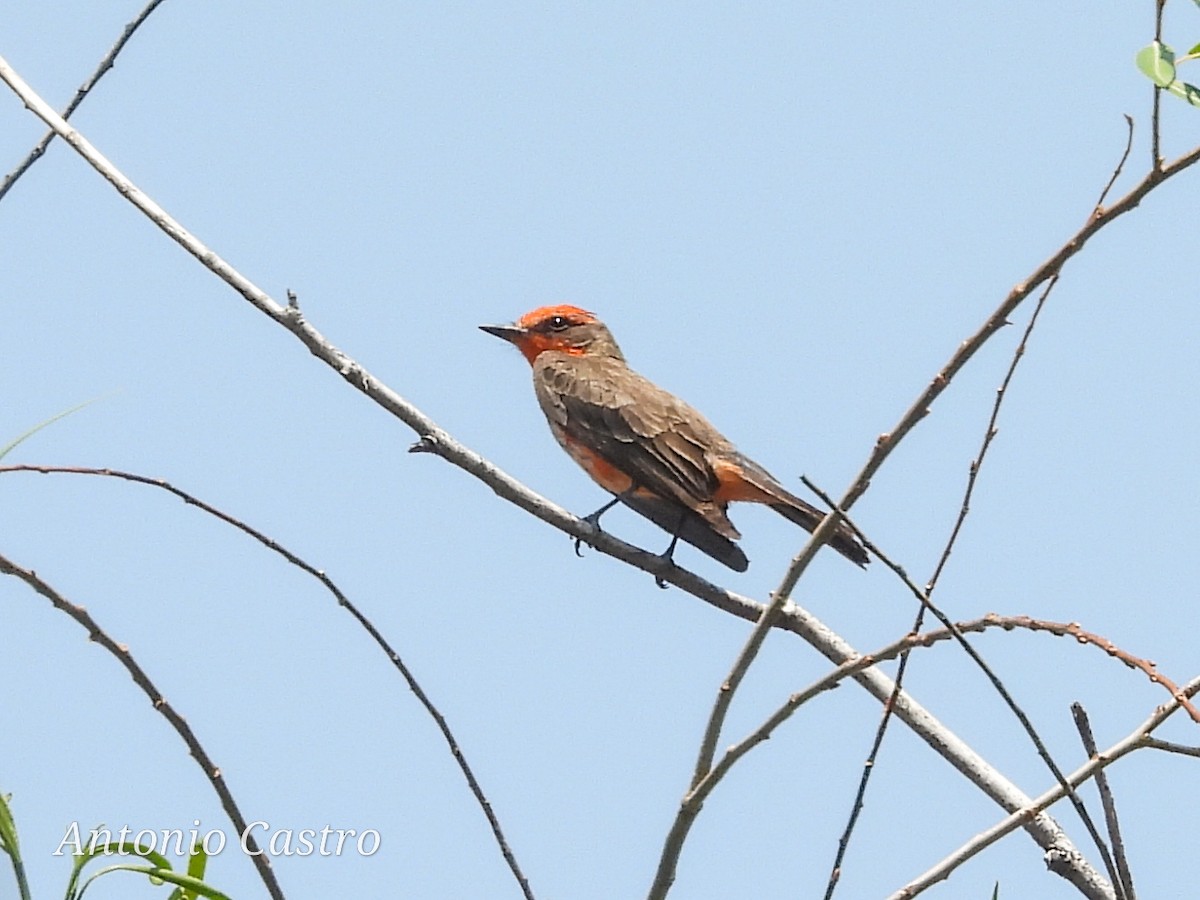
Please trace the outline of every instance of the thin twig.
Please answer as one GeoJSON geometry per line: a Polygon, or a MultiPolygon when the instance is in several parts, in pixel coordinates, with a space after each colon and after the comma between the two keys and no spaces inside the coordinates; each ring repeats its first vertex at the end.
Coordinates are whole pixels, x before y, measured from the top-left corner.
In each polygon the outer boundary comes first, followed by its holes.
{"type": "MultiPolygon", "coordinates": [[[[1027,806],[1013,812],[991,828],[975,837],[946,858],[890,896],[887,900],[909,900],[946,877],[965,862],[1015,829],[1022,826],[1030,816],[1043,811],[1064,795],[1062,786],[1055,786],[1027,806]]],[[[1177,698],[1158,707],[1146,721],[1128,736],[1086,763],[1068,777],[1068,782],[1077,787],[1097,772],[1137,749],[1154,746],[1158,743],[1149,735],[1181,706],[1177,698]]],[[[1200,691],[1200,677],[1183,687],[1182,696],[1189,697],[1200,691]]],[[[1050,859],[1048,865],[1057,866],[1062,860],[1050,859]]]]}
{"type": "MultiPolygon", "coordinates": [[[[953,550],[970,509],[970,503],[982,464],[997,433],[996,425],[1000,409],[1016,368],[1023,356],[1030,336],[1047,298],[1059,278],[1056,274],[1047,282],[1019,344],[997,394],[979,451],[970,464],[967,484],[956,520],[938,561],[923,593],[926,602],[931,596],[953,550]]],[[[891,719],[894,703],[885,704],[865,763],[846,824],[841,835],[827,882],[824,900],[831,900],[840,877],[842,866],[853,832],[865,803],[865,797],[891,719]]],[[[907,672],[910,654],[906,652],[901,655],[897,670],[895,692],[901,691],[907,672]]],[[[923,625],[927,607],[924,601],[919,607],[909,632],[918,632],[923,625]]],[[[916,590],[903,568],[889,560],[888,567],[910,586],[910,590],[916,590]]],[[[806,484],[829,503],[833,502],[805,478],[806,484]]]]}
{"type": "MultiPolygon", "coordinates": [[[[1122,838],[1114,798],[1105,772],[1101,770],[1096,773],[1096,785],[1104,811],[1109,838],[1115,860],[1115,871],[1110,873],[1110,878],[1118,892],[1118,900],[1136,900],[1136,894],[1133,886],[1131,869],[1128,863],[1122,838]]],[[[1076,702],[1071,705],[1072,715],[1083,746],[1089,758],[1096,757],[1098,750],[1087,712],[1081,703],[1076,702]]]]}
{"type": "Polygon", "coordinates": [[[873,653],[849,659],[808,687],[791,695],[786,702],[745,738],[730,747],[697,784],[691,787],[685,796],[665,841],[665,847],[681,847],[707,798],[726,775],[733,765],[755,747],[769,739],[774,731],[807,702],[818,695],[836,687],[844,680],[856,677],[868,670],[877,671],[874,667],[906,652],[916,646],[932,646],[925,635],[911,634],[873,653]]]}
{"type": "MultiPolygon", "coordinates": [[[[720,687],[703,736],[691,783],[692,789],[709,773],[732,698],[762,645],[775,617],[788,599],[792,586],[774,592],[728,674],[720,687]]],[[[804,550],[791,570],[797,579],[817,552],[827,535],[832,534],[837,524],[838,516],[831,513],[813,533],[813,539],[806,543],[804,550]]]]}
{"type": "MultiPolygon", "coordinates": [[[[1001,680],[961,631],[906,574],[902,568],[866,540],[853,521],[845,516],[845,521],[856,533],[872,553],[900,578],[919,603],[942,623],[984,675],[998,695],[1016,718],[1054,778],[1064,790],[1105,862],[1112,878],[1116,873],[1106,844],[1081,799],[1071,786],[1025,712],[1017,703],[1001,680]]],[[[805,484],[828,505],[832,499],[805,478],[805,484]]],[[[986,437],[984,451],[995,431],[993,418],[986,437]]],[[[1021,353],[1018,353],[1009,372],[1009,377],[1021,353]]],[[[1032,321],[1026,332],[1026,337],[1033,326],[1032,321]]],[[[1006,377],[1004,388],[1009,384],[1006,377]]]]}
{"type": "MultiPolygon", "coordinates": [[[[705,778],[686,794],[668,836],[669,843],[680,844],[686,838],[702,806],[733,765],[751,750],[764,742],[805,703],[848,679],[878,673],[878,664],[904,655],[917,648],[928,647],[951,640],[960,640],[965,633],[979,633],[998,628],[1005,630],[1021,629],[1073,638],[1082,644],[1096,646],[1114,656],[1105,640],[1082,630],[1077,623],[1060,623],[1020,616],[1003,616],[989,614],[978,619],[954,624],[950,627],[919,634],[910,634],[872,653],[850,658],[806,688],[794,694],[751,733],[728,749],[705,778]]],[[[1065,840],[1046,842],[1038,841],[1049,853],[1070,856],[1076,852],[1065,840]]],[[[1182,690],[1174,688],[1170,702],[1187,707],[1191,705],[1182,690]]],[[[1011,805],[1005,800],[999,801],[1010,811],[1030,807],[1035,801],[1027,798],[1011,805]]],[[[1200,756],[1200,750],[1172,745],[1168,749],[1200,756]]],[[[868,548],[874,553],[878,554],[876,548],[868,548]]],[[[879,556],[887,564],[886,557],[879,556]]]]}
{"type": "Polygon", "coordinates": [[[246,821],[227,786],[223,772],[211,759],[186,721],[165,698],[124,645],[119,644],[104,631],[86,609],[69,601],[32,571],[21,567],[0,554],[0,573],[16,577],[71,617],[87,631],[89,639],[103,647],[128,671],[134,682],[147,696],[156,710],[167,720],[183,740],[219,797],[221,804],[249,853],[263,883],[273,900],[283,900],[284,895],[272,868],[269,856],[260,850],[246,821]]]}
{"type": "Polygon", "coordinates": [[[503,833],[500,823],[443,715],[424,691],[409,668],[376,627],[349,599],[324,571],[316,568],[268,536],[231,515],[163,480],[117,470],[74,467],[29,465],[0,465],[0,475],[11,472],[28,472],[44,474],[71,474],[110,477],[162,489],[191,505],[238,529],[318,580],[359,623],[387,656],[403,678],[411,691],[439,729],[470,790],[485,816],[500,850],[526,900],[534,900],[531,889],[503,833]]]}
{"type": "Polygon", "coordinates": [[[1146,738],[1145,745],[1149,748],[1182,755],[1186,755],[1191,757],[1200,758],[1200,746],[1191,746],[1154,738],[1146,738]]]}
{"type": "MultiPolygon", "coordinates": [[[[956,520],[934,570],[925,587],[926,599],[931,596],[949,559],[967,517],[979,472],[996,435],[1000,410],[1017,367],[1024,356],[1032,333],[1048,297],[1060,276],[1056,272],[1046,283],[998,390],[979,450],[969,469],[967,484],[956,520]]],[[[839,881],[845,856],[858,819],[865,804],[865,798],[892,715],[894,700],[884,704],[880,719],[865,762],[847,821],[839,840],[827,882],[824,900],[831,900],[839,881]]],[[[1091,214],[1097,214],[1120,175],[1131,152],[1133,136],[1133,119],[1126,114],[1127,135],[1125,148],[1108,181],[1103,188],[1091,214]]],[[[900,657],[895,680],[895,693],[901,691],[907,672],[910,654],[906,651],[900,657]]],[[[910,631],[918,632],[923,625],[926,609],[923,604],[919,607],[910,631]]],[[[1051,763],[1052,771],[1058,768],[1051,763]]]]}
{"type": "MultiPolygon", "coordinates": [[[[719,689],[703,735],[697,760],[688,791],[690,795],[712,772],[716,749],[731,702],[737,688],[788,600],[791,589],[827,537],[832,534],[838,523],[838,516],[835,512],[826,516],[789,569],[780,590],[773,593],[769,603],[765,605],[744,646],[719,689]]],[[[684,800],[668,833],[648,895],[648,900],[663,900],[674,882],[679,856],[692,823],[700,810],[700,803],[689,804],[684,800]]]]}
{"type": "MultiPolygon", "coordinates": [[[[94,72],[80,87],[72,100],[60,115],[65,120],[70,117],[104,74],[114,66],[115,60],[133,35],[163,0],[151,0],[135,19],[128,23],[118,40],[103,58],[94,72]]],[[[22,162],[0,182],[0,201],[16,182],[44,153],[57,133],[51,128],[39,141],[22,162]]]]}
{"type": "MultiPolygon", "coordinates": [[[[873,652],[846,661],[802,690],[795,693],[747,736],[729,748],[707,776],[684,801],[690,804],[703,803],[729,768],[750,750],[769,739],[777,728],[808,701],[871,668],[920,648],[927,648],[951,640],[961,640],[964,633],[979,633],[998,628],[1005,630],[1026,629],[1035,632],[1043,631],[1060,636],[1074,636],[1073,623],[1057,623],[1020,616],[1003,616],[989,614],[978,619],[960,623],[953,623],[951,627],[918,634],[909,634],[873,652]]],[[[1181,690],[1170,701],[1184,707],[1188,702],[1181,690]]],[[[1184,747],[1183,752],[1200,754],[1200,749],[1184,747]]],[[[1085,640],[1080,643],[1098,645],[1093,641],[1085,640]]]]}
{"type": "Polygon", "coordinates": [[[983,464],[998,432],[999,415],[1014,375],[1027,350],[1028,344],[1048,297],[1058,282],[1059,274],[1055,275],[1049,279],[1040,295],[995,396],[988,422],[977,455],[970,463],[966,486],[960,508],[949,537],[924,591],[929,595],[935,589],[956,545],[969,512],[979,474],[983,464]]]}
{"type": "MultiPolygon", "coordinates": [[[[1066,263],[1104,226],[1135,207],[1154,187],[1200,160],[1200,146],[1170,164],[1152,172],[1109,208],[1096,211],[1077,232],[1023,282],[1016,286],[976,333],[962,343],[892,430],[878,437],[874,450],[837,507],[847,511],[868,488],[871,480],[895,447],[929,412],[931,406],[956,375],[992,335],[1007,324],[1009,315],[1037,288],[1058,274],[1066,263]]],[[[836,526],[836,516],[830,515],[812,535],[799,554],[793,559],[778,588],[718,691],[705,731],[700,753],[692,781],[693,786],[710,765],[733,695],[745,672],[756,656],[775,617],[819,546],[836,526]]],[[[651,899],[663,897],[674,879],[674,860],[661,860],[650,895],[651,899]]]]}
{"type": "MultiPolygon", "coordinates": [[[[1059,622],[1022,615],[1003,615],[989,613],[974,620],[956,623],[954,627],[963,634],[981,633],[990,629],[999,628],[1008,631],[1019,629],[1037,633],[1047,633],[1057,637],[1070,638],[1074,643],[1097,648],[1131,669],[1143,672],[1152,684],[1160,685],[1175,703],[1185,710],[1193,722],[1200,725],[1200,711],[1188,697],[1186,686],[1180,687],[1169,678],[1158,672],[1154,662],[1118,647],[1105,637],[1086,630],[1077,622],[1059,622]]],[[[917,645],[954,639],[955,635],[951,629],[945,628],[922,633],[913,643],[917,645]]]]}
{"type": "MultiPolygon", "coordinates": [[[[1020,628],[1036,632],[1046,632],[1062,637],[1070,637],[1079,643],[1096,647],[1130,668],[1144,673],[1153,684],[1161,685],[1170,695],[1173,701],[1181,706],[1196,724],[1200,724],[1200,711],[1173,680],[1159,672],[1154,662],[1125,650],[1103,636],[1086,630],[1077,622],[1064,623],[1024,616],[1001,616],[991,613],[973,622],[956,624],[951,622],[940,609],[931,603],[899,565],[893,562],[866,538],[847,517],[847,522],[870,552],[876,556],[901,579],[918,600],[943,624],[945,632],[931,632],[931,639],[941,640],[948,636],[954,637],[991,680],[995,677],[982,659],[977,657],[970,644],[964,638],[965,634],[996,626],[1008,629],[1020,628]]],[[[993,685],[1020,719],[1022,715],[1001,684],[994,680],[993,685]]]]}
{"type": "MultiPolygon", "coordinates": [[[[1153,92],[1152,108],[1151,147],[1152,153],[1151,170],[1155,171],[1160,169],[1162,165],[1161,146],[1161,130],[1160,109],[1162,90],[1156,83],[1152,88],[1153,92]]],[[[1155,42],[1161,44],[1162,38],[1163,17],[1165,8],[1166,0],[1155,0],[1155,42]]]]}
{"type": "MultiPolygon", "coordinates": [[[[704,779],[686,794],[664,843],[663,856],[677,856],[705,800],[734,762],[764,740],[806,700],[848,676],[869,687],[878,699],[895,701],[897,717],[914,726],[913,703],[903,691],[899,695],[875,664],[917,646],[925,646],[993,628],[1011,629],[1018,628],[1072,638],[1081,643],[1098,647],[1129,666],[1154,674],[1151,679],[1163,683],[1171,692],[1173,701],[1191,708],[1183,693],[1166,679],[1154,673],[1153,664],[1113,647],[1109,641],[1083,630],[1077,623],[1058,623],[1021,616],[990,615],[946,629],[906,637],[868,656],[829,656],[842,666],[809,688],[794,695],[749,736],[729,750],[704,779]]],[[[1050,858],[1067,861],[1054,869],[1090,897],[1110,897],[1109,884],[1090,868],[1053,819],[1040,815],[1022,823],[1050,858]]],[[[1034,802],[1020,792],[993,792],[998,775],[971,751],[961,748],[946,758],[1001,805],[1010,811],[1029,807],[1034,802]]],[[[806,611],[789,603],[781,615],[810,618],[806,611]]],[[[879,556],[877,548],[868,546],[869,551],[879,556]]]]}
{"type": "Polygon", "coordinates": [[[1132,151],[1134,132],[1134,121],[1130,115],[1124,114],[1127,125],[1127,136],[1126,145],[1122,155],[1109,180],[1103,189],[1096,203],[1096,211],[1103,210],[1105,200],[1118,179],[1132,151]]]}

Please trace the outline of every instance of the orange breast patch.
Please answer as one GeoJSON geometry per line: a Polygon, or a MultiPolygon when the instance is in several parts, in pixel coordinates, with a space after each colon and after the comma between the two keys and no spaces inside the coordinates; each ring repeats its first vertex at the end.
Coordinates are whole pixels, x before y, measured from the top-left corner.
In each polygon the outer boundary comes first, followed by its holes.
{"type": "Polygon", "coordinates": [[[615,494],[621,494],[629,490],[633,483],[633,479],[589,448],[556,428],[555,435],[566,452],[603,488],[615,494]]]}

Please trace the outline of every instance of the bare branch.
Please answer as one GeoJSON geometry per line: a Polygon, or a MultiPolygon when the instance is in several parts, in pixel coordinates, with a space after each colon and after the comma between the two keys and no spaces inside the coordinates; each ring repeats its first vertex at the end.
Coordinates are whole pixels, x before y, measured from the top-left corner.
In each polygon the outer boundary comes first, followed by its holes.
{"type": "MultiPolygon", "coordinates": [[[[855,524],[846,516],[847,523],[874,554],[897,575],[922,606],[937,618],[980,670],[1001,699],[1014,715],[1033,744],[1036,751],[1055,779],[1063,788],[1110,871],[1110,877],[1115,874],[1107,848],[1099,831],[1081,799],[1070,785],[1031,721],[996,673],[958,627],[930,600],[928,590],[922,591],[905,573],[903,569],[867,541],[855,524]]],[[[959,533],[969,507],[969,500],[980,465],[996,433],[995,425],[1001,403],[1016,367],[1023,354],[1025,343],[1035,324],[1037,315],[1057,277],[1048,283],[1014,357],[998,395],[979,456],[972,465],[967,493],[956,524],[938,567],[939,573],[959,533]]],[[[829,505],[832,499],[805,478],[805,484],[829,505]]],[[[834,866],[825,898],[830,896],[837,879],[838,864],[834,866]]],[[[891,703],[884,706],[884,720],[891,716],[891,703]]],[[[880,743],[885,722],[881,724],[875,747],[880,743]]],[[[861,803],[862,787],[855,806],[856,811],[861,803]]]]}
{"type": "Polygon", "coordinates": [[[134,658],[126,646],[118,643],[105,632],[85,608],[69,601],[33,572],[21,567],[0,554],[0,573],[18,578],[72,618],[88,632],[88,638],[105,649],[127,670],[134,682],[147,696],[156,710],[167,720],[183,740],[219,797],[222,807],[240,836],[269,895],[275,900],[283,900],[284,895],[272,868],[269,856],[260,849],[225,781],[224,774],[211,759],[186,721],[165,698],[134,658]]]}
{"type": "Polygon", "coordinates": [[[28,465],[0,466],[0,475],[12,472],[28,472],[44,474],[70,474],[109,477],[158,488],[167,492],[243,532],[319,581],[374,640],[406,682],[410,690],[437,726],[477,803],[483,812],[504,859],[527,900],[534,900],[531,889],[507,840],[492,807],[443,715],[424,691],[409,668],[370,619],[365,616],[324,571],[316,568],[273,539],[238,519],[162,479],[157,479],[118,470],[75,467],[28,465]]]}
{"type": "Polygon", "coordinates": [[[1119,177],[1131,153],[1132,149],[1134,130],[1134,122],[1131,116],[1124,114],[1127,125],[1127,140],[1123,153],[1110,178],[1097,200],[1096,209],[1102,209],[1104,203],[1119,177]]]}
{"type": "MultiPolygon", "coordinates": [[[[1138,205],[1143,197],[1159,184],[1200,160],[1200,146],[1169,165],[1151,172],[1127,194],[1107,209],[1096,208],[1082,228],[1023,282],[1015,287],[976,333],[963,342],[893,429],[878,438],[874,450],[837,507],[847,512],[868,487],[871,479],[896,446],[929,412],[932,405],[956,375],[992,335],[1008,323],[1008,316],[1040,285],[1058,276],[1063,266],[1103,227],[1138,205]]],[[[719,688],[705,731],[691,784],[695,785],[708,771],[736,689],[759,651],[773,622],[818,548],[837,525],[838,516],[832,513],[811,536],[800,552],[792,561],[780,584],[719,688]]],[[[674,879],[673,868],[660,866],[650,898],[663,897],[674,879]]]]}
{"type": "MultiPolygon", "coordinates": [[[[990,829],[977,836],[923,874],[890,896],[887,900],[908,900],[944,878],[960,865],[1018,827],[1022,827],[1029,816],[1042,812],[1065,795],[1062,786],[1056,786],[1026,806],[1015,811],[990,829]]],[[[1180,707],[1179,701],[1174,699],[1155,710],[1149,719],[1128,736],[1102,753],[1096,755],[1068,777],[1069,783],[1076,787],[1133,750],[1158,744],[1149,735],[1180,707]]],[[[1200,677],[1185,686],[1181,696],[1190,697],[1200,690],[1200,677]]],[[[1048,865],[1056,869],[1062,858],[1057,856],[1048,858],[1048,865]]],[[[1096,896],[1072,880],[1088,897],[1096,896]]]]}
{"type": "MultiPolygon", "coordinates": [[[[113,67],[117,57],[134,34],[163,0],[150,0],[146,7],[127,25],[119,39],[102,59],[94,72],[80,87],[72,100],[60,115],[65,120],[70,117],[105,73],[113,67]]],[[[57,134],[52,128],[39,141],[21,163],[0,182],[0,201],[16,182],[44,153],[57,134]]]]}
{"type": "MultiPolygon", "coordinates": [[[[1161,145],[1161,129],[1160,108],[1162,93],[1162,89],[1156,83],[1153,87],[1151,139],[1151,149],[1152,153],[1151,170],[1157,170],[1162,166],[1161,145]]],[[[1162,38],[1163,16],[1167,0],[1155,0],[1155,41],[1161,43],[1162,38]]]]}
{"type": "MultiPolygon", "coordinates": [[[[966,623],[957,623],[957,629],[964,633],[974,632],[997,626],[1007,630],[1017,628],[1038,632],[1045,632],[1062,637],[1069,637],[1078,643],[1097,647],[1129,668],[1143,672],[1152,683],[1160,685],[1171,695],[1172,700],[1181,706],[1195,723],[1200,724],[1200,711],[1190,700],[1185,688],[1181,688],[1167,676],[1161,674],[1153,661],[1136,655],[1118,646],[1105,637],[1085,630],[1076,622],[1065,623],[1032,618],[1028,616],[1004,616],[990,613],[982,618],[966,623]]],[[[925,640],[945,640],[951,636],[949,631],[928,632],[925,640]]]]}
{"type": "MultiPolygon", "coordinates": [[[[660,859],[660,867],[677,860],[685,840],[704,802],[736,761],[765,740],[808,700],[837,686],[847,678],[855,678],[879,699],[895,703],[895,715],[924,737],[920,723],[927,714],[902,691],[898,692],[876,666],[880,663],[908,653],[913,649],[951,640],[962,640],[962,635],[1000,628],[1005,630],[1020,629],[1069,637],[1084,645],[1095,646],[1133,668],[1152,673],[1152,679],[1170,689],[1173,703],[1190,710],[1193,706],[1184,692],[1154,670],[1154,664],[1115,647],[1107,640],[1082,629],[1077,623],[1060,623],[1023,616],[987,615],[972,621],[956,623],[935,631],[908,635],[872,653],[843,658],[837,668],[790,697],[756,729],[732,747],[685,796],[668,833],[660,859]]],[[[1043,815],[1022,824],[1050,858],[1068,862],[1054,866],[1055,871],[1078,886],[1084,884],[1087,897],[1112,898],[1109,885],[1090,868],[1053,819],[1043,815]]],[[[949,753],[930,742],[942,755],[1001,806],[1011,811],[1031,806],[1035,802],[1014,788],[1015,794],[1008,791],[1009,784],[1000,773],[966,747],[948,747],[949,753]],[[1010,806],[1018,795],[1025,798],[1010,806]]],[[[807,612],[789,603],[782,612],[785,622],[790,614],[803,620],[811,619],[807,612]]],[[[1200,756],[1200,750],[1173,745],[1165,749],[1200,756]]],[[[937,722],[932,733],[952,736],[937,722]]],[[[867,542],[868,550],[888,563],[875,546],[867,542]]],[[[1074,783],[1064,775],[1058,789],[1074,783]]],[[[904,576],[911,590],[920,590],[904,576]]]]}
{"type": "Polygon", "coordinates": [[[1149,748],[1177,754],[1200,758],[1200,746],[1190,746],[1154,738],[1150,738],[1145,741],[1145,745],[1149,748]]]}
{"type": "MultiPolygon", "coordinates": [[[[775,730],[806,702],[871,668],[916,649],[960,638],[963,633],[979,633],[996,628],[1007,630],[1018,628],[1072,637],[1088,633],[1077,630],[1078,626],[1072,623],[1058,623],[1021,616],[1003,616],[990,614],[969,622],[951,623],[952,627],[919,634],[910,634],[869,654],[862,655],[848,660],[806,688],[790,696],[787,701],[748,736],[730,748],[720,762],[697,788],[696,793],[703,802],[719,779],[718,772],[727,771],[731,764],[751,749],[769,738],[775,730]]],[[[1185,708],[1190,704],[1184,690],[1176,689],[1171,701],[1185,708]]],[[[1181,748],[1175,744],[1172,748],[1178,752],[1200,753],[1193,748],[1181,748]]],[[[1087,638],[1078,641],[1086,645],[1095,643],[1087,638]]]]}
{"type": "MultiPolygon", "coordinates": [[[[1136,900],[1131,871],[1126,857],[1113,795],[1105,771],[1099,770],[1096,774],[1096,784],[1101,800],[1115,862],[1105,854],[1105,862],[1110,871],[1110,879],[1118,892],[1119,900],[1136,900]]],[[[1098,750],[1087,712],[1081,703],[1076,702],[1071,705],[1072,714],[1084,748],[1089,758],[1096,757],[1098,750]]]]}

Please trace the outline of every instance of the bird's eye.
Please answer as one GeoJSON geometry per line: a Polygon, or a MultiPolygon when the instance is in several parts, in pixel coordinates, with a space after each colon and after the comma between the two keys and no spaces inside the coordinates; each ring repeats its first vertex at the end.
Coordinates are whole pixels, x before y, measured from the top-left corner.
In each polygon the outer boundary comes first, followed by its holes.
{"type": "Polygon", "coordinates": [[[559,315],[555,315],[549,319],[548,325],[551,330],[560,331],[565,329],[568,327],[569,323],[566,317],[559,315]]]}

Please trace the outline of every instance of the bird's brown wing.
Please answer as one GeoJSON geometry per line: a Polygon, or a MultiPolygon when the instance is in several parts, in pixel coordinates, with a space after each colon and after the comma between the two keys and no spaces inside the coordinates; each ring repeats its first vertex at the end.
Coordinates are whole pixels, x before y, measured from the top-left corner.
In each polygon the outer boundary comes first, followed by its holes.
{"type": "Polygon", "coordinates": [[[717,478],[706,457],[705,434],[698,434],[691,417],[701,418],[677,398],[613,360],[567,359],[539,360],[535,372],[535,386],[547,416],[575,440],[633,478],[637,485],[664,497],[673,499],[703,514],[698,507],[710,502],[717,487],[717,478]]]}
{"type": "MultiPolygon", "coordinates": [[[[708,458],[716,443],[727,443],[698,412],[617,361],[604,359],[562,358],[543,353],[535,367],[535,387],[543,410],[554,426],[632,478],[635,486],[690,511],[726,539],[741,537],[713,497],[719,483],[708,458]]],[[[664,506],[655,513],[637,510],[669,531],[675,531],[675,524],[658,520],[670,514],[670,507],[664,506]]],[[[684,533],[681,538],[695,544],[684,533]]]]}
{"type": "MultiPolygon", "coordinates": [[[[535,365],[535,387],[540,404],[553,426],[631,478],[634,485],[652,493],[640,505],[624,497],[624,502],[672,534],[682,529],[679,537],[740,572],[733,553],[745,559],[743,552],[729,541],[741,537],[725,513],[726,501],[736,499],[765,503],[811,533],[823,519],[825,514],[785,489],[771,474],[735,449],[699,412],[617,361],[542,354],[535,365]],[[713,465],[735,468],[739,491],[731,496],[713,465]],[[689,512],[684,525],[676,525],[683,508],[689,512]]],[[[850,528],[842,523],[829,539],[830,546],[859,565],[865,565],[868,556],[850,528]]]]}

